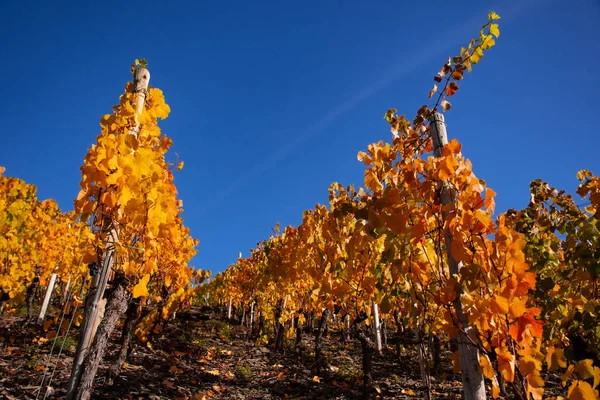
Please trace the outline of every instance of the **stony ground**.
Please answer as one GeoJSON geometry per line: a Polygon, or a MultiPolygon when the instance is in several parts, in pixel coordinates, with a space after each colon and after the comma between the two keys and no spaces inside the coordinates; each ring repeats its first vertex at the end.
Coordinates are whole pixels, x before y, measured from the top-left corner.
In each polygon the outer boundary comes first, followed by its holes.
{"type": "MultiPolygon", "coordinates": [[[[305,335],[302,353],[287,348],[283,353],[275,353],[270,345],[261,345],[247,339],[247,330],[234,323],[226,322],[207,313],[197,320],[179,318],[170,322],[163,334],[148,346],[136,344],[120,376],[110,385],[106,382],[105,373],[115,355],[119,334],[113,337],[114,344],[97,376],[93,399],[321,399],[360,399],[361,353],[357,343],[343,345],[337,332],[330,333],[322,342],[327,365],[318,375],[315,368],[312,335],[305,335]]],[[[6,318],[0,321],[0,399],[64,398],[76,342],[75,336],[65,340],[62,355],[56,357],[63,341],[58,339],[51,358],[48,354],[55,340],[44,340],[43,330],[38,326],[25,324],[24,318],[6,318]],[[41,378],[45,378],[44,388],[39,394],[41,378]],[[45,388],[52,375],[51,389],[45,388]]],[[[390,347],[384,349],[382,355],[375,355],[374,376],[379,398],[421,398],[419,371],[415,350],[409,344],[399,355],[390,347]]],[[[441,372],[433,378],[433,398],[461,398],[460,376],[453,373],[450,363],[445,361],[441,372]]],[[[549,378],[554,396],[561,389],[558,376],[549,378]]]]}

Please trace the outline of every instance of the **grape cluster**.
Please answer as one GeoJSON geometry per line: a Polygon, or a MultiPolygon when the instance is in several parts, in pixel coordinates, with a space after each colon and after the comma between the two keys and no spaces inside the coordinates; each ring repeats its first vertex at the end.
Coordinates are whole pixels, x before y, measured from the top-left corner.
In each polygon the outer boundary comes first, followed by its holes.
{"type": "Polygon", "coordinates": [[[90,276],[95,276],[98,272],[99,269],[98,266],[97,262],[93,262],[87,265],[89,270],[90,276]]]}

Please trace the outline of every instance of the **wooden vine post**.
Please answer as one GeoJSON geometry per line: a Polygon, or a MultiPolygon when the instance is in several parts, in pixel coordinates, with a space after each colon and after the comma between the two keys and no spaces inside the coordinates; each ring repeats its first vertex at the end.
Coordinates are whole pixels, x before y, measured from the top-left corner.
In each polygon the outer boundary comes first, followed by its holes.
{"type": "Polygon", "coordinates": [[[40,312],[37,322],[39,323],[37,324],[42,324],[44,320],[47,309],[52,295],[56,280],[57,274],[53,273],[50,280],[48,285],[43,303],[40,312]]]}
{"type": "Polygon", "coordinates": [[[379,354],[382,350],[381,329],[379,315],[378,307],[377,303],[373,300],[372,304],[373,326],[374,334],[376,341],[376,347],[379,354]]]}
{"type": "Polygon", "coordinates": [[[93,276],[92,281],[87,293],[84,314],[84,318],[81,327],[76,353],[74,357],[71,375],[67,389],[67,399],[73,399],[81,378],[83,371],[83,363],[88,351],[89,347],[93,340],[98,324],[98,317],[104,309],[105,301],[103,301],[103,296],[113,264],[116,233],[114,230],[109,233],[105,249],[102,258],[101,269],[93,276]]]}
{"type": "MultiPolygon", "coordinates": [[[[465,400],[486,400],[486,393],[483,374],[480,365],[479,349],[474,344],[474,338],[467,337],[475,330],[468,321],[468,316],[464,314],[460,298],[463,291],[458,282],[455,287],[456,297],[453,304],[461,328],[458,335],[458,345],[464,396],[465,400]]],[[[446,223],[450,212],[445,206],[455,202],[456,194],[456,189],[447,182],[441,182],[440,191],[440,198],[443,208],[444,230],[444,236],[449,269],[451,276],[459,276],[464,263],[455,260],[451,252],[453,237],[446,223]]],[[[446,127],[443,115],[436,112],[431,119],[432,137],[435,157],[442,157],[442,149],[448,142],[446,127]]]]}
{"type": "MultiPolygon", "coordinates": [[[[106,305],[104,294],[109,278],[113,273],[113,267],[115,256],[115,246],[118,241],[118,233],[116,227],[112,226],[108,235],[99,271],[94,275],[87,295],[83,320],[76,352],[73,362],[72,371],[67,390],[66,399],[71,400],[78,399],[77,395],[84,369],[84,362],[95,337],[96,331],[104,315],[104,309],[106,305]]],[[[144,68],[137,68],[134,75],[135,107],[136,111],[135,120],[135,126],[127,132],[137,137],[140,126],[138,117],[142,112],[144,105],[150,77],[149,71],[144,68]]]]}
{"type": "Polygon", "coordinates": [[[423,386],[423,393],[424,391],[423,400],[431,400],[431,385],[430,376],[427,358],[427,355],[424,338],[425,339],[422,329],[418,320],[417,319],[414,330],[415,334],[415,338],[417,342],[418,347],[419,363],[421,378],[423,386]]]}
{"type": "Polygon", "coordinates": [[[64,287],[62,295],[60,305],[61,303],[61,306],[65,304],[67,300],[70,288],[71,281],[71,277],[70,275],[64,287]]]}

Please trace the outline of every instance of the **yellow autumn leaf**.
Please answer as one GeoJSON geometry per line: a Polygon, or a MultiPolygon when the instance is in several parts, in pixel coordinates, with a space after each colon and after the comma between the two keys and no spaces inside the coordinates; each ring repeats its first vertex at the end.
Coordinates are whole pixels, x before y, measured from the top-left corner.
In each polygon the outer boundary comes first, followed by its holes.
{"type": "Polygon", "coordinates": [[[181,161],[176,168],[178,170],[182,170],[183,166],[184,166],[184,162],[182,161],[181,161]]]}
{"type": "Polygon", "coordinates": [[[573,382],[568,391],[568,400],[594,400],[598,398],[597,393],[588,382],[582,381],[577,380],[573,382]]]}
{"type": "Polygon", "coordinates": [[[488,15],[488,19],[491,20],[496,20],[500,19],[500,17],[496,12],[492,11],[490,11],[488,15]]]}
{"type": "Polygon", "coordinates": [[[553,346],[548,348],[546,358],[546,362],[548,365],[548,370],[551,371],[555,370],[559,368],[566,368],[567,362],[563,349],[557,349],[553,346]]]}
{"type": "Polygon", "coordinates": [[[365,170],[365,178],[364,180],[365,186],[374,192],[377,192],[383,189],[383,186],[379,180],[373,168],[368,168],[370,169],[365,170]]]}
{"type": "Polygon", "coordinates": [[[149,294],[147,286],[148,283],[150,278],[150,275],[144,275],[140,280],[137,285],[135,285],[132,291],[133,298],[143,297],[141,296],[147,297],[149,294]]]}
{"type": "Polygon", "coordinates": [[[577,374],[583,379],[591,378],[594,374],[593,365],[593,360],[589,359],[585,359],[578,362],[574,369],[577,374]]]}
{"type": "Polygon", "coordinates": [[[492,311],[497,314],[505,314],[508,312],[509,308],[509,302],[507,298],[498,295],[494,297],[490,303],[492,311]]]}
{"type": "Polygon", "coordinates": [[[565,386],[567,382],[571,377],[574,371],[574,365],[569,365],[566,371],[561,376],[561,383],[563,387],[565,386]]]}
{"type": "Polygon", "coordinates": [[[218,376],[220,373],[218,369],[213,369],[215,370],[207,370],[206,373],[207,373],[214,376],[218,376]]]}
{"type": "Polygon", "coordinates": [[[101,198],[101,202],[106,206],[109,208],[114,208],[117,204],[117,197],[114,191],[111,190],[104,193],[101,198]]]}
{"type": "Polygon", "coordinates": [[[132,191],[128,186],[124,186],[121,190],[119,197],[119,201],[121,205],[125,207],[127,204],[135,195],[132,191]]]}
{"type": "Polygon", "coordinates": [[[494,369],[487,355],[483,354],[482,353],[480,361],[481,367],[483,372],[486,377],[492,379],[496,374],[494,369]]]}
{"type": "Polygon", "coordinates": [[[544,386],[544,382],[543,378],[539,375],[539,371],[536,370],[526,376],[529,385],[529,389],[536,389],[541,388],[544,386]]]}
{"type": "Polygon", "coordinates": [[[476,47],[470,57],[470,63],[475,64],[476,64],[480,61],[484,54],[483,55],[483,51],[480,47],[476,47]]]}
{"type": "MultiPolygon", "coordinates": [[[[542,387],[534,387],[532,384],[528,385],[528,391],[531,395],[532,398],[533,396],[533,400],[540,400],[543,398],[543,394],[544,390],[542,387]]],[[[542,379],[540,378],[539,378],[540,380],[542,379]]]]}
{"type": "Polygon", "coordinates": [[[540,361],[529,355],[524,355],[526,356],[521,357],[519,361],[519,369],[524,376],[528,376],[528,375],[533,373],[537,370],[541,369],[540,361]]]}
{"type": "Polygon", "coordinates": [[[493,35],[488,35],[484,37],[481,44],[481,48],[485,50],[487,50],[489,49],[495,45],[495,41],[492,36],[493,35]]]}
{"type": "Polygon", "coordinates": [[[320,382],[320,378],[319,377],[315,375],[312,379],[313,382],[317,382],[318,384],[320,382]]]}
{"type": "Polygon", "coordinates": [[[500,36],[500,32],[499,29],[498,24],[491,24],[490,27],[490,33],[496,37],[498,37],[500,36]]]}
{"type": "Polygon", "coordinates": [[[524,301],[519,298],[514,297],[516,298],[513,298],[510,304],[510,310],[509,310],[512,317],[516,318],[520,317],[524,314],[526,313],[526,305],[524,301]]]}

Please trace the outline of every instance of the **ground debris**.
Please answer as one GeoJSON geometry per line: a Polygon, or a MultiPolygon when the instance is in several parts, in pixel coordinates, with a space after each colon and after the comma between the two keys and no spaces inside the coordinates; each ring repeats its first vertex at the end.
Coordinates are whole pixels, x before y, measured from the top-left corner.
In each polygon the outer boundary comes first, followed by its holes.
{"type": "MultiPolygon", "coordinates": [[[[96,378],[93,399],[186,399],[191,400],[240,399],[360,399],[361,390],[361,353],[359,343],[342,344],[338,333],[332,332],[323,338],[323,349],[326,365],[317,376],[312,350],[313,336],[306,334],[300,351],[295,351],[291,340],[283,353],[274,352],[271,345],[259,345],[249,340],[247,330],[237,324],[215,319],[215,314],[203,313],[196,309],[185,313],[178,313],[178,318],[170,321],[160,336],[148,346],[136,342],[120,374],[110,386],[105,376],[118,348],[119,330],[110,338],[112,343],[96,378]]],[[[0,321],[0,328],[10,327],[11,337],[0,349],[0,399],[35,399],[43,377],[45,382],[42,393],[48,390],[47,385],[52,374],[52,380],[46,398],[64,398],[75,349],[71,346],[65,349],[58,359],[56,350],[50,358],[48,341],[40,340],[40,328],[28,324],[22,319],[12,318],[0,321]]],[[[399,356],[391,346],[374,358],[373,375],[378,394],[382,398],[408,399],[423,397],[416,350],[407,345],[399,356]]],[[[454,373],[446,352],[441,373],[432,378],[432,393],[435,398],[462,399],[460,375],[454,373]]],[[[545,381],[552,385],[545,390],[553,395],[565,395],[558,375],[545,381]]],[[[71,343],[76,343],[76,332],[72,332],[71,343]]]]}

